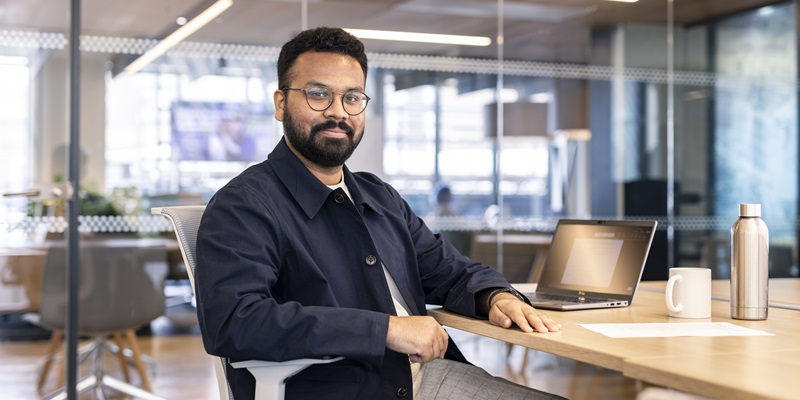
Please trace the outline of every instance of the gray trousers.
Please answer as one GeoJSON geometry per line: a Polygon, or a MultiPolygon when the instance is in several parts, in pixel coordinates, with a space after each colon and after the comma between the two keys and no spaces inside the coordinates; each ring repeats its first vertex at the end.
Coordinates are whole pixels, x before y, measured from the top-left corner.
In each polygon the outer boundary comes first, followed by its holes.
{"type": "Polygon", "coordinates": [[[441,359],[436,359],[428,363],[423,364],[419,375],[420,381],[418,386],[415,381],[415,391],[414,396],[416,400],[522,400],[545,399],[564,399],[563,397],[529,388],[491,375],[479,367],[454,361],[441,359]]]}

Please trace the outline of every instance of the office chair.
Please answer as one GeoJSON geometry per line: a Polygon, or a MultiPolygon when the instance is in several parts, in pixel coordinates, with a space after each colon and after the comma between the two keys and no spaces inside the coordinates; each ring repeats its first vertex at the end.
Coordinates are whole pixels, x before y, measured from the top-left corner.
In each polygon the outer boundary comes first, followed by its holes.
{"type": "MultiPolygon", "coordinates": [[[[165,252],[164,247],[140,247],[134,243],[122,246],[115,246],[103,241],[86,243],[80,250],[80,287],[78,295],[79,309],[78,334],[92,338],[90,343],[81,347],[78,364],[90,360],[92,373],[78,382],[77,387],[78,392],[94,390],[98,398],[106,398],[106,388],[138,398],[152,400],[162,400],[152,393],[148,375],[138,345],[135,330],[164,314],[164,299],[163,284],[166,273],[165,252]],[[125,381],[107,374],[104,364],[104,351],[116,352],[125,381]],[[141,381],[141,387],[131,385],[128,367],[129,358],[135,366],[141,381]],[[109,337],[113,337],[116,348],[107,342],[109,337]]],[[[50,346],[50,355],[46,358],[37,383],[39,391],[61,346],[68,308],[67,289],[66,247],[54,246],[49,249],[44,268],[39,325],[54,331],[50,346]]],[[[65,399],[66,393],[63,389],[47,395],[47,399],[65,399]]],[[[58,386],[62,384],[63,373],[62,369],[58,386]]]]}
{"type": "MultiPolygon", "coordinates": [[[[235,400],[226,377],[225,368],[228,363],[235,368],[246,368],[254,376],[256,381],[255,400],[283,400],[285,392],[285,380],[313,364],[328,363],[341,360],[342,357],[326,359],[302,359],[279,362],[252,360],[230,363],[228,359],[223,357],[216,357],[214,366],[221,400],[235,400]]],[[[197,233],[202,215],[205,209],[203,205],[195,206],[178,206],[155,208],[151,210],[154,215],[163,215],[172,223],[183,257],[193,291],[195,286],[196,250],[197,233]]]]}

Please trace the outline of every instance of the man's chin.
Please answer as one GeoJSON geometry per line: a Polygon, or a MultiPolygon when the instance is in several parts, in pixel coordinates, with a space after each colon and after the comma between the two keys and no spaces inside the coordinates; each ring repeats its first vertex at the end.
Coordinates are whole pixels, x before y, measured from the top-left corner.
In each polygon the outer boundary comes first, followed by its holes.
{"type": "Polygon", "coordinates": [[[301,151],[305,157],[316,164],[325,167],[334,167],[343,165],[352,153],[352,152],[349,148],[349,141],[338,140],[326,141],[323,143],[318,143],[314,150],[308,149],[305,151],[301,151]],[[326,149],[323,151],[320,149],[326,149]]]}

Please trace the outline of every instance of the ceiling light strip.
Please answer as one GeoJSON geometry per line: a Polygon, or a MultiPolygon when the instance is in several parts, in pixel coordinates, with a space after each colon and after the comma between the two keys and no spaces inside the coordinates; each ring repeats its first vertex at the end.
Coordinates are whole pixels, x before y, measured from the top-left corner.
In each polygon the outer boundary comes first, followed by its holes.
{"type": "Polygon", "coordinates": [[[233,0],[218,0],[194,18],[165,38],[138,58],[123,70],[127,73],[133,73],[137,72],[170,49],[211,21],[227,9],[233,4],[233,0]]]}
{"type": "Polygon", "coordinates": [[[470,46],[489,46],[492,42],[491,38],[480,36],[453,35],[394,31],[370,30],[362,29],[343,28],[348,32],[362,39],[369,39],[425,43],[448,44],[470,46]]]}

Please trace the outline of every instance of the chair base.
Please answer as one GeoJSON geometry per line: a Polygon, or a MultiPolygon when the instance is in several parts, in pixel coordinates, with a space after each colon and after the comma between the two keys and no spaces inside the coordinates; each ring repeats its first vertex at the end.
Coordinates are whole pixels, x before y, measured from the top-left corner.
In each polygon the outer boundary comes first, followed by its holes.
{"type": "MultiPolygon", "coordinates": [[[[94,337],[90,342],[80,346],[78,354],[77,364],[80,365],[91,359],[92,365],[92,375],[82,380],[78,387],[80,391],[84,387],[97,387],[97,385],[104,385],[114,389],[121,388],[123,393],[130,394],[131,388],[142,393],[149,393],[151,388],[145,364],[149,364],[153,367],[154,361],[147,356],[141,354],[139,350],[136,336],[133,330],[111,333],[114,343],[110,343],[105,336],[94,337]],[[107,352],[117,357],[125,382],[106,374],[103,365],[103,352],[107,352]],[[133,364],[140,377],[142,389],[130,384],[130,375],[128,369],[128,364],[133,364]],[[121,387],[117,382],[126,385],[121,387]]],[[[59,350],[63,342],[63,331],[54,331],[49,354],[42,365],[37,382],[37,391],[41,396],[43,387],[52,364],[57,359],[63,359],[63,354],[59,350]]],[[[64,369],[62,364],[56,383],[56,387],[62,387],[64,382],[64,369]]],[[[62,389],[44,397],[54,396],[65,391],[62,389]]],[[[99,398],[103,398],[102,390],[98,390],[99,398]]]]}
{"type": "MultiPolygon", "coordinates": [[[[76,392],[83,393],[92,390],[96,391],[98,399],[104,399],[107,397],[103,389],[108,388],[135,398],[146,400],[165,400],[165,399],[147,391],[111,376],[103,374],[89,376],[80,381],[76,386],[76,392]]],[[[66,388],[60,390],[43,397],[43,399],[50,400],[67,400],[66,388]]]]}

